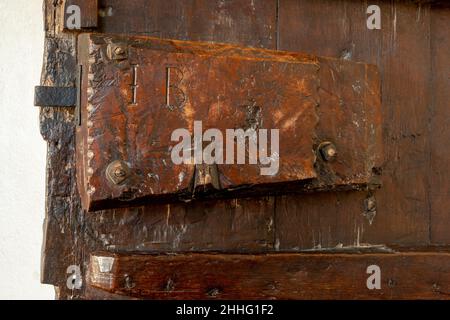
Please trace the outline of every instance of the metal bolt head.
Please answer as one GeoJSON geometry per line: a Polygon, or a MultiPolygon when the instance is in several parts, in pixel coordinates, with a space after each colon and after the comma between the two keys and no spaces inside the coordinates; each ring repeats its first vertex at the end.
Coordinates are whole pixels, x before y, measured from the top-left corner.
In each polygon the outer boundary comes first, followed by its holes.
{"type": "Polygon", "coordinates": [[[220,289],[216,288],[212,288],[214,289],[209,290],[207,293],[208,296],[213,297],[218,297],[216,296],[220,295],[220,289]]]}
{"type": "Polygon", "coordinates": [[[123,60],[127,59],[127,50],[125,45],[117,44],[109,44],[107,48],[107,53],[109,58],[113,60],[123,60]]]}
{"type": "Polygon", "coordinates": [[[336,147],[333,143],[329,142],[324,142],[320,144],[318,148],[321,156],[324,161],[329,161],[333,160],[336,156],[337,155],[337,151],[336,147]]]}
{"type": "Polygon", "coordinates": [[[124,50],[122,47],[116,47],[114,51],[114,54],[119,55],[123,55],[125,51],[124,50]]]}
{"type": "Polygon", "coordinates": [[[371,196],[364,200],[365,207],[367,211],[372,211],[376,210],[376,200],[374,196],[371,196]]]}
{"type": "Polygon", "coordinates": [[[116,160],[109,164],[107,168],[106,169],[106,178],[112,183],[116,185],[120,185],[124,183],[130,175],[130,171],[128,166],[125,162],[118,160],[116,160]]]}
{"type": "Polygon", "coordinates": [[[117,178],[122,178],[126,176],[126,171],[121,168],[116,168],[114,172],[114,176],[117,178]]]}

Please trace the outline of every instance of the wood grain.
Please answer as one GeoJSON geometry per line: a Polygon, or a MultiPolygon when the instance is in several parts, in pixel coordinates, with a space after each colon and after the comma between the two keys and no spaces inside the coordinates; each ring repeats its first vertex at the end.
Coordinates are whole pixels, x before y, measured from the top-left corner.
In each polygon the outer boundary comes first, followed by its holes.
{"type": "MultiPolygon", "coordinates": [[[[430,134],[427,120],[431,114],[430,106],[431,92],[429,81],[431,70],[431,56],[429,48],[430,26],[430,6],[420,6],[407,1],[384,2],[380,4],[382,15],[382,30],[368,30],[366,26],[366,2],[352,1],[306,0],[302,1],[280,0],[279,49],[284,50],[297,50],[315,54],[375,64],[379,68],[382,84],[382,107],[384,159],[377,171],[381,173],[382,188],[374,192],[368,191],[366,195],[349,193],[341,197],[339,202],[333,201],[338,196],[324,195],[312,195],[307,199],[289,198],[293,206],[300,208],[289,215],[277,213],[277,219],[289,219],[285,221],[278,221],[276,225],[290,227],[290,220],[305,212],[314,212],[324,221],[335,221],[336,216],[340,216],[339,228],[328,232],[329,245],[348,243],[427,244],[430,240],[429,230],[430,204],[429,190],[430,144],[430,134]],[[375,218],[361,222],[359,217],[366,216],[364,201],[373,196],[376,202],[375,218]],[[339,238],[341,234],[353,234],[353,241],[339,238]],[[341,217],[354,216],[356,220],[341,217]],[[325,20],[323,12],[327,12],[325,20]]],[[[300,234],[288,229],[279,229],[278,233],[283,235],[284,242],[280,242],[280,248],[299,248],[300,234]]],[[[316,235],[323,227],[305,232],[316,235]]],[[[290,208],[288,204],[276,208],[290,208]]]]}
{"type": "Polygon", "coordinates": [[[413,253],[378,254],[311,254],[225,255],[203,254],[163,255],[132,255],[95,253],[90,257],[88,285],[116,294],[149,299],[418,299],[448,299],[450,292],[450,253],[425,253],[415,252],[413,253]],[[381,289],[368,290],[367,280],[370,275],[366,271],[370,265],[377,265],[381,271],[381,289]]]}
{"type": "Polygon", "coordinates": [[[267,198],[205,201],[196,201],[186,204],[171,204],[149,205],[141,207],[115,210],[107,210],[89,214],[87,218],[91,240],[100,239],[103,245],[94,247],[98,250],[103,247],[108,250],[123,251],[156,252],[210,251],[235,252],[253,252],[270,251],[273,247],[274,232],[272,215],[274,198],[268,197],[267,198]]]}
{"type": "Polygon", "coordinates": [[[186,0],[182,1],[176,0],[128,0],[125,6],[122,0],[100,0],[100,8],[112,8],[112,15],[101,18],[100,22],[99,31],[107,33],[121,33],[139,35],[145,35],[168,39],[223,42],[270,49],[276,49],[276,0],[253,1],[249,0],[186,0]]]}
{"type": "MultiPolygon", "coordinates": [[[[71,290],[66,287],[68,265],[79,265],[84,278],[87,271],[91,252],[102,251],[181,252],[186,251],[257,252],[311,250],[364,252],[375,244],[387,244],[390,248],[411,245],[410,252],[425,250],[432,255],[441,248],[429,244],[448,243],[449,235],[448,154],[445,147],[448,128],[448,1],[379,1],[382,11],[382,30],[367,31],[365,25],[366,1],[288,0],[272,1],[167,0],[137,1],[100,0],[100,7],[103,11],[97,30],[101,32],[116,32],[195,41],[216,41],[263,48],[295,51],[374,64],[380,68],[382,84],[384,163],[375,171],[382,176],[383,189],[340,193],[329,192],[318,194],[216,201],[194,201],[185,204],[144,206],[101,211],[96,214],[86,214],[81,208],[76,182],[75,139],[74,113],[66,108],[43,108],[41,112],[41,133],[48,143],[46,220],[42,259],[42,282],[56,285],[59,299],[94,298],[125,298],[106,291],[85,286],[80,290],[71,290]],[[375,199],[375,210],[368,210],[369,199],[375,199]]],[[[296,281],[280,294],[266,283],[262,283],[263,294],[241,290],[241,297],[270,296],[293,298],[397,298],[448,297],[448,272],[448,257],[444,255],[430,259],[419,253],[417,258],[382,255],[378,252],[371,261],[381,263],[379,259],[393,258],[388,278],[383,278],[383,293],[359,291],[366,275],[344,263],[340,271],[348,276],[339,280],[325,278],[314,271],[333,264],[334,255],[319,263],[315,261],[310,264],[312,279],[327,280],[338,288],[344,280],[345,292],[302,281],[301,289],[296,281]],[[437,273],[447,282],[435,281],[437,273]],[[355,287],[345,286],[355,280],[355,287]],[[309,294],[308,288],[319,288],[309,294]],[[388,282],[393,277],[402,281],[388,282]]],[[[45,22],[46,38],[42,85],[74,86],[76,77],[76,41],[74,33],[61,32],[64,22],[62,1],[45,0],[45,22]]],[[[220,292],[204,285],[193,294],[203,297],[220,292]]],[[[224,280],[232,278],[235,264],[224,263],[229,269],[221,269],[224,280]]],[[[279,260],[274,269],[283,271],[270,279],[291,274],[279,260]]],[[[237,278],[229,281],[233,290],[224,292],[239,297],[237,278]]],[[[260,266],[248,272],[258,285],[258,270],[271,271],[260,266]]],[[[312,253],[303,256],[292,270],[299,270],[312,253]]],[[[157,286],[167,288],[167,279],[161,279],[157,286]]],[[[349,258],[357,260],[366,255],[352,254],[349,258]]],[[[185,270],[186,279],[192,276],[185,270]]],[[[160,294],[155,291],[143,295],[160,294]]]]}
{"type": "MultiPolygon", "coordinates": [[[[194,153],[190,153],[187,163],[174,164],[171,151],[177,143],[171,140],[174,130],[186,129],[191,138],[212,128],[221,132],[224,143],[220,148],[221,160],[216,166],[217,184],[216,189],[223,189],[220,195],[240,187],[239,195],[249,193],[266,195],[271,193],[271,189],[291,191],[293,183],[297,183],[297,192],[330,189],[361,189],[372,183],[373,168],[378,166],[381,152],[380,85],[377,68],[364,64],[288,52],[274,51],[203,42],[170,41],[147,37],[123,37],[111,35],[86,34],[79,38],[79,60],[84,69],[81,110],[81,126],[77,128],[78,168],[78,183],[83,206],[88,211],[132,205],[135,199],[141,203],[156,201],[173,202],[196,192],[194,153]],[[270,175],[262,172],[270,167],[262,163],[261,156],[254,165],[247,160],[241,165],[236,154],[230,160],[226,154],[230,149],[237,150],[243,145],[249,154],[251,147],[245,142],[228,141],[228,129],[252,130],[259,135],[264,129],[270,136],[272,130],[278,130],[277,142],[268,136],[270,145],[262,146],[259,140],[258,150],[266,149],[269,157],[277,157],[276,169],[270,175]],[[180,72],[177,88],[183,96],[176,106],[167,105],[167,68],[176,69],[180,72]],[[331,161],[322,161],[317,148],[324,141],[331,141],[337,148],[337,156],[331,161]],[[114,184],[108,176],[108,166],[119,161],[123,163],[124,181],[114,184]],[[113,45],[126,48],[127,57],[119,61],[104,56],[113,45]],[[201,122],[200,133],[195,133],[195,121],[201,122]],[[138,92],[133,92],[131,79],[136,82],[138,92]],[[274,143],[280,146],[274,152],[274,143]]],[[[202,199],[202,194],[195,194],[196,199],[202,199]]]]}
{"type": "Polygon", "coordinates": [[[429,123],[431,132],[431,159],[430,182],[429,186],[431,197],[431,242],[444,244],[450,242],[450,180],[449,176],[450,160],[450,149],[448,146],[450,134],[450,61],[449,57],[450,53],[450,42],[448,28],[450,21],[450,8],[432,11],[431,22],[431,52],[433,61],[432,70],[432,85],[433,91],[432,108],[432,112],[429,123]]]}

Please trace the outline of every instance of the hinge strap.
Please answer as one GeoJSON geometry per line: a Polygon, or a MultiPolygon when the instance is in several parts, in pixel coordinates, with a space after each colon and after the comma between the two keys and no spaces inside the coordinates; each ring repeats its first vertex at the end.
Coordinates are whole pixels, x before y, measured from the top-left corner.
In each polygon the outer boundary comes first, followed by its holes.
{"type": "Polygon", "coordinates": [[[77,104],[77,87],[62,87],[40,86],[36,86],[35,88],[34,105],[41,107],[75,107],[77,104]]]}

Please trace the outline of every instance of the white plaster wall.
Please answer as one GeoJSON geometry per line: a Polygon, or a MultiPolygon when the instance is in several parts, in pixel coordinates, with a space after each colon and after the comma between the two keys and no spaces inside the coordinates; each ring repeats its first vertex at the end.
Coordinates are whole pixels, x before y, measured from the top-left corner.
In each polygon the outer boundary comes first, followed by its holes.
{"type": "Polygon", "coordinates": [[[33,106],[34,85],[39,84],[42,63],[44,35],[43,29],[42,0],[0,0],[0,169],[0,299],[54,299],[54,287],[40,284],[40,258],[43,235],[43,224],[45,205],[45,169],[46,145],[39,132],[38,109],[33,106]]]}

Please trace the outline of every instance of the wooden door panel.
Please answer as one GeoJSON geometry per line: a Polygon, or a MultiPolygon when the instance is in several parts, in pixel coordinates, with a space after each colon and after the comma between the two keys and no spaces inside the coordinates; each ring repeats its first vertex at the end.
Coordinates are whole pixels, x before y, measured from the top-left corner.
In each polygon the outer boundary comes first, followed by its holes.
{"type": "Polygon", "coordinates": [[[431,18],[431,45],[432,67],[433,72],[432,77],[432,82],[433,94],[431,100],[431,106],[430,129],[431,166],[429,179],[430,205],[431,214],[430,219],[431,226],[430,233],[431,242],[443,244],[450,242],[450,180],[448,176],[448,168],[450,168],[450,157],[449,150],[447,146],[450,133],[449,118],[450,120],[450,110],[449,106],[450,96],[450,79],[449,75],[450,65],[450,42],[448,39],[448,27],[450,19],[450,8],[442,8],[439,10],[433,10],[431,18]]]}
{"type": "Polygon", "coordinates": [[[125,7],[121,0],[99,0],[99,6],[105,13],[99,24],[99,31],[106,33],[121,33],[152,36],[164,39],[172,39],[196,41],[210,41],[236,44],[270,49],[276,49],[276,0],[257,1],[243,0],[222,1],[218,0],[186,0],[182,1],[174,0],[161,1],[157,0],[130,0],[125,7]]]}
{"type": "Polygon", "coordinates": [[[374,244],[383,243],[425,244],[430,242],[429,234],[430,202],[429,194],[430,136],[428,122],[424,120],[430,117],[431,90],[429,82],[431,67],[431,54],[429,50],[430,26],[430,14],[431,10],[429,6],[419,6],[408,1],[385,2],[381,3],[382,23],[382,30],[368,30],[365,23],[367,6],[365,2],[357,1],[329,1],[325,0],[311,1],[307,0],[301,1],[281,0],[280,5],[279,49],[284,50],[300,50],[321,55],[371,63],[379,66],[382,85],[382,105],[384,158],[381,179],[383,187],[365,197],[349,193],[347,203],[356,202],[349,207],[325,199],[334,197],[326,195],[320,200],[316,201],[312,198],[304,204],[292,198],[293,203],[299,203],[301,210],[320,212],[323,219],[325,215],[333,220],[336,215],[341,216],[350,215],[359,217],[365,213],[364,200],[374,196],[376,203],[376,216],[361,224],[353,220],[341,227],[354,234],[353,242],[366,243],[374,244]],[[353,232],[357,228],[361,233],[353,232]],[[322,15],[327,12],[326,18],[322,15]]]}
{"type": "MultiPolygon", "coordinates": [[[[133,1],[99,0],[97,27],[88,27],[80,32],[104,32],[193,41],[212,41],[250,47],[291,51],[374,65],[379,68],[381,84],[381,137],[383,153],[373,149],[374,160],[367,168],[373,169],[373,182],[358,191],[295,194],[295,187],[292,194],[266,197],[240,194],[238,199],[195,199],[185,203],[159,204],[135,204],[129,207],[103,210],[88,214],[82,207],[76,181],[75,112],[70,108],[43,108],[41,114],[41,131],[48,144],[47,211],[45,223],[42,282],[56,285],[59,298],[124,298],[123,294],[139,297],[135,292],[123,292],[122,277],[110,291],[87,282],[86,273],[92,266],[90,255],[96,252],[115,252],[119,260],[157,266],[159,271],[172,266],[193,267],[193,251],[220,252],[218,256],[195,256],[200,261],[199,268],[216,263],[219,256],[224,266],[204,282],[181,277],[182,285],[195,283],[196,290],[192,297],[213,297],[218,291],[208,289],[223,284],[222,297],[243,298],[246,291],[236,292],[241,274],[253,274],[254,298],[373,298],[410,297],[437,298],[448,295],[447,253],[439,251],[435,244],[448,245],[448,153],[445,148],[448,112],[448,3],[444,1],[380,1],[382,30],[368,30],[365,23],[367,5],[366,1],[297,0],[243,0],[133,1]],[[350,266],[365,267],[372,262],[386,265],[388,275],[382,292],[370,292],[334,272],[322,274],[319,270],[352,270],[350,266]],[[67,268],[74,265],[80,267],[85,286],[76,291],[67,286],[67,268]],[[145,257],[149,253],[177,252],[179,256],[172,259],[145,257]],[[330,284],[351,288],[340,295],[329,291],[330,284]],[[409,274],[421,274],[420,284],[410,284],[409,274]],[[297,280],[280,277],[280,272],[289,276],[292,269],[297,280]],[[242,268],[231,271],[234,261],[240,261],[242,268]],[[411,254],[392,252],[406,250],[403,246],[411,246],[411,254]],[[278,280],[284,281],[282,287],[269,287],[278,280]],[[298,287],[308,286],[308,291],[297,291],[298,287]],[[138,250],[143,256],[129,255],[138,250]],[[293,252],[289,257],[279,252],[293,252]],[[304,272],[315,276],[303,278],[304,272]],[[224,279],[218,284],[213,277],[224,279]],[[318,258],[317,252],[326,253],[318,258]],[[339,256],[343,251],[351,254],[339,256]],[[421,249],[432,253],[420,253],[421,249]]],[[[63,30],[65,1],[45,0],[46,50],[41,85],[72,88],[77,82],[77,38],[79,31],[63,30]]],[[[332,77],[327,77],[319,94],[320,100],[326,102],[332,112],[317,111],[323,125],[316,128],[317,141],[349,133],[332,115],[337,112],[336,102],[349,96],[347,91],[336,91],[332,77]]],[[[356,137],[339,147],[349,152],[360,148],[362,142],[356,137]]],[[[159,287],[150,287],[141,297],[154,298],[159,287]]],[[[170,273],[159,273],[157,285],[164,286],[170,273]]],[[[335,82],[349,88],[353,79],[344,77],[335,82]]],[[[176,289],[158,296],[166,299],[179,293],[176,289]]],[[[347,110],[356,114],[362,111],[355,104],[347,110]]],[[[353,165],[361,163],[356,152],[353,165]]],[[[145,280],[138,271],[134,276],[145,280]]]]}

